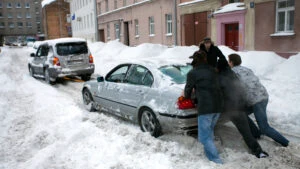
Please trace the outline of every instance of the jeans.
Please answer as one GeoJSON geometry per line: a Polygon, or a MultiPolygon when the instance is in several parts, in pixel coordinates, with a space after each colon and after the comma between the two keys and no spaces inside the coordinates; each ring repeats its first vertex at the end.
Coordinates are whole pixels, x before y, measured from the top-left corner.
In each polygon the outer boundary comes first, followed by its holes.
{"type": "Polygon", "coordinates": [[[254,115],[255,117],[261,132],[261,133],[266,135],[271,138],[275,141],[279,143],[283,146],[288,146],[289,142],[288,140],[277,131],[268,124],[267,116],[266,112],[266,108],[268,103],[268,99],[267,99],[257,103],[253,106],[254,115]]]}
{"type": "Polygon", "coordinates": [[[198,115],[198,137],[199,141],[203,144],[205,153],[208,159],[216,163],[222,164],[222,160],[220,158],[216,147],[214,143],[214,128],[220,115],[220,113],[214,113],[210,114],[198,115]]]}

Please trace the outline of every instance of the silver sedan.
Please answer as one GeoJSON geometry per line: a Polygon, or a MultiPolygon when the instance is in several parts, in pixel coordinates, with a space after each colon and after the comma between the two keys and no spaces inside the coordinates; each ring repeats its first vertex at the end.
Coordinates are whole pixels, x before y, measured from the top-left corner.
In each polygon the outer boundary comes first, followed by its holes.
{"type": "Polygon", "coordinates": [[[186,99],[180,97],[185,85],[186,79],[186,75],[191,68],[191,66],[187,64],[153,64],[150,62],[131,63],[127,63],[121,64],[112,69],[105,77],[97,77],[97,81],[91,81],[85,82],[82,91],[83,101],[86,108],[90,111],[104,111],[130,120],[140,125],[142,131],[149,132],[152,136],[157,137],[166,132],[173,132],[187,134],[193,134],[197,133],[197,112],[192,100],[186,99]]]}

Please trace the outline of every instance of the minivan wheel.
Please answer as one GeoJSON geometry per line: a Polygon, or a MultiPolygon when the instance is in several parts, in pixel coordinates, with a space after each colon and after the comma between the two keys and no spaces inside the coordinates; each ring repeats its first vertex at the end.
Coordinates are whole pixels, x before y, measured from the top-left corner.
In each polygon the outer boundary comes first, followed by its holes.
{"type": "Polygon", "coordinates": [[[52,81],[51,82],[49,71],[48,69],[45,69],[44,76],[45,76],[45,80],[47,83],[52,85],[56,83],[52,81]]]}
{"type": "Polygon", "coordinates": [[[87,74],[89,75],[82,75],[81,78],[82,80],[87,81],[91,79],[91,75],[87,74]]]}
{"type": "Polygon", "coordinates": [[[149,132],[152,136],[157,137],[158,137],[162,134],[161,130],[162,131],[160,124],[152,110],[148,108],[143,108],[140,112],[139,119],[139,123],[142,131],[147,132],[149,132]]]}
{"type": "Polygon", "coordinates": [[[88,89],[84,89],[82,93],[83,101],[84,104],[87,110],[90,112],[96,111],[96,109],[94,107],[93,102],[94,102],[91,94],[88,89]]]}

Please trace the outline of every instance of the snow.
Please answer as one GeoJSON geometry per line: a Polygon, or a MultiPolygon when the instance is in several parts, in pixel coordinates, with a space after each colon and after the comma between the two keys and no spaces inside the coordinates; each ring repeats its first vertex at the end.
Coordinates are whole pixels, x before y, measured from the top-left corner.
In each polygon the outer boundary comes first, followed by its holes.
{"type": "MultiPolygon", "coordinates": [[[[142,169],[158,168],[163,169],[200,168],[207,169],[218,168],[222,169],[229,168],[273,168],[278,169],[285,168],[289,169],[299,168],[300,164],[299,154],[300,150],[300,139],[292,139],[293,135],[300,134],[300,106],[299,71],[300,54],[284,59],[272,52],[259,52],[255,51],[241,52],[236,52],[224,46],[219,46],[227,58],[230,53],[239,53],[242,57],[244,66],[249,66],[258,75],[270,94],[268,109],[268,115],[271,125],[282,132],[286,136],[291,139],[290,147],[284,148],[264,137],[258,141],[264,150],[270,154],[270,158],[258,159],[249,153],[240,135],[234,130],[225,130],[222,126],[216,133],[217,139],[216,143],[221,156],[225,163],[224,165],[218,165],[208,161],[204,154],[202,146],[196,139],[192,137],[173,134],[168,133],[158,138],[153,138],[149,134],[141,132],[139,126],[105,113],[96,112],[92,113],[86,111],[82,102],[81,93],[82,83],[67,81],[51,86],[47,84],[41,79],[35,79],[29,76],[27,62],[32,48],[1,48],[0,61],[0,72],[0,168],[51,168],[80,169],[84,168],[93,169],[99,168],[107,169],[112,168],[121,169],[126,168],[131,169],[135,168],[142,169]]],[[[143,44],[136,47],[128,47],[116,41],[105,43],[88,43],[94,58],[96,69],[96,74],[104,75],[112,68],[120,63],[141,60],[151,60],[155,63],[160,64],[171,61],[184,63],[192,60],[187,58],[199,47],[194,46],[188,47],[177,47],[169,48],[165,46],[156,44],[143,44]]]]}
{"type": "Polygon", "coordinates": [[[244,3],[230,3],[220,8],[216,11],[215,10],[214,14],[218,14],[230,12],[242,10],[245,10],[246,8],[244,3]]]}
{"type": "Polygon", "coordinates": [[[296,34],[293,32],[278,32],[270,35],[271,36],[292,36],[296,34]]]}
{"type": "Polygon", "coordinates": [[[41,3],[43,9],[46,5],[52,4],[50,3],[57,1],[55,0],[43,0],[41,3]]]}
{"type": "Polygon", "coordinates": [[[198,2],[202,2],[206,0],[194,0],[192,1],[181,3],[177,6],[183,6],[193,4],[198,2]]]}

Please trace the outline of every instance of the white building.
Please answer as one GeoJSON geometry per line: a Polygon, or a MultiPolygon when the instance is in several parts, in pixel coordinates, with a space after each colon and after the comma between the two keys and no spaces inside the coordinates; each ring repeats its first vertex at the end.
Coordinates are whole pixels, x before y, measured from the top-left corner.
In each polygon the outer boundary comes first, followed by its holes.
{"type": "Polygon", "coordinates": [[[93,42],[97,41],[97,31],[96,16],[95,18],[96,12],[96,5],[95,0],[68,0],[70,3],[70,13],[72,29],[72,33],[73,37],[83,38],[89,41],[93,42]]]}

